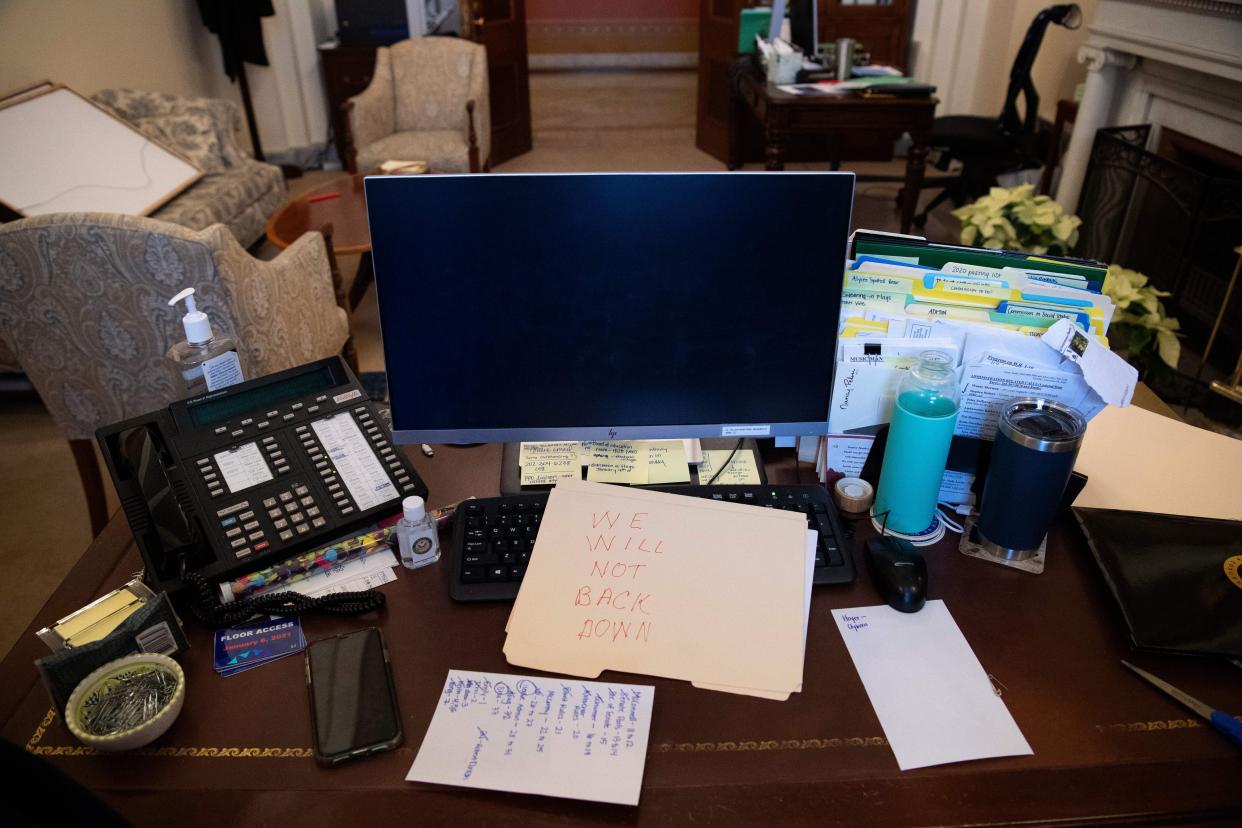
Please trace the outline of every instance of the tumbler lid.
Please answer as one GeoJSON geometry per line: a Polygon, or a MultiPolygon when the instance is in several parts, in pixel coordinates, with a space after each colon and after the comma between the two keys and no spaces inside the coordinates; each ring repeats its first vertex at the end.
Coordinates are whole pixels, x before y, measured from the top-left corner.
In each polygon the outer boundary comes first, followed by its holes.
{"type": "Polygon", "coordinates": [[[1072,407],[1053,400],[1026,397],[1013,400],[1002,409],[997,429],[1016,444],[1039,451],[1055,453],[1077,450],[1086,427],[1086,422],[1082,415],[1072,407]]]}

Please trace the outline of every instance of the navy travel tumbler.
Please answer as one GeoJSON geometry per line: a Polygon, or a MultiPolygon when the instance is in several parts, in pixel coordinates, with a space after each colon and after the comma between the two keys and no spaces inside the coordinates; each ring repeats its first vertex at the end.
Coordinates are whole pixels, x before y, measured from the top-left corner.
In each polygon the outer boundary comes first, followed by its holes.
{"type": "Polygon", "coordinates": [[[1062,498],[1080,446],[1086,423],[1081,414],[1071,407],[1054,401],[1028,397],[1012,400],[1002,408],[987,478],[982,496],[978,529],[982,547],[993,556],[1008,560],[1022,560],[1034,556],[1042,544],[1062,498]]]}

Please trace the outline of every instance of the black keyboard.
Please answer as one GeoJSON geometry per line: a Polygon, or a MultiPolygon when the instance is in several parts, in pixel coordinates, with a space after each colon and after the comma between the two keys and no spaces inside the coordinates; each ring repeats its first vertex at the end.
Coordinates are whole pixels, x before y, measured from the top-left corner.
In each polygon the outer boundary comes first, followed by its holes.
{"type": "MultiPolygon", "coordinates": [[[[450,590],[452,598],[459,601],[514,600],[526,571],[548,496],[544,493],[468,500],[462,504],[455,520],[451,551],[452,576],[450,590]]],[[[823,487],[812,485],[707,485],[697,486],[644,487],[672,493],[803,512],[807,517],[809,527],[819,533],[813,584],[842,584],[852,582],[855,577],[853,558],[835,508],[823,487]]]]}

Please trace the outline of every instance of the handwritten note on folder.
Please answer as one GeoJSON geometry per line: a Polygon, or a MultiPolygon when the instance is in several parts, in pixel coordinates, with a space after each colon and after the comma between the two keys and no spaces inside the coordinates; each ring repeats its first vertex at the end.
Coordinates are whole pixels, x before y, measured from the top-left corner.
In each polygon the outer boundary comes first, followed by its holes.
{"type": "Polygon", "coordinates": [[[429,728],[406,780],[547,795],[631,805],[638,805],[651,719],[654,687],[450,670],[429,728]]]}
{"type": "Polygon", "coordinates": [[[688,680],[702,687],[780,699],[801,688],[809,579],[806,523],[802,514],[565,479],[551,491],[532,558],[509,619],[504,652],[511,665],[592,678],[608,669],[688,680]]]}

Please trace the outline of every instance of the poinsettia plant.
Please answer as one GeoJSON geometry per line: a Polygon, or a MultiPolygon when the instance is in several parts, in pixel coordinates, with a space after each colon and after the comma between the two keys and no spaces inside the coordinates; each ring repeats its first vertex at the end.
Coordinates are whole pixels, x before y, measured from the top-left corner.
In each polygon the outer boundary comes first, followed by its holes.
{"type": "Polygon", "coordinates": [[[1160,368],[1160,362],[1176,370],[1180,354],[1179,321],[1167,316],[1160,298],[1170,296],[1168,292],[1157,290],[1145,274],[1113,264],[1109,266],[1103,289],[1117,307],[1108,333],[1111,347],[1116,350],[1125,350],[1140,368],[1160,368]]]}
{"type": "MultiPolygon", "coordinates": [[[[1068,254],[1077,242],[1081,218],[1063,211],[1060,205],[1047,196],[1033,196],[1033,185],[1025,184],[1012,188],[993,187],[987,195],[952,212],[962,223],[960,239],[962,244],[993,249],[1019,250],[1031,253],[1061,255],[1068,254]]],[[[1102,290],[1114,301],[1116,309],[1108,334],[1111,348],[1125,354],[1136,367],[1145,372],[1176,369],[1180,354],[1179,321],[1168,316],[1160,298],[1171,294],[1156,289],[1145,274],[1113,264],[1109,266],[1102,290]]]]}
{"type": "Polygon", "coordinates": [[[962,221],[961,244],[992,249],[1019,249],[1033,253],[1063,255],[1069,252],[1077,242],[1081,219],[1065,212],[1057,202],[1047,195],[1033,195],[1034,185],[1024,184],[1012,188],[992,187],[986,195],[951,212],[962,221]]]}

